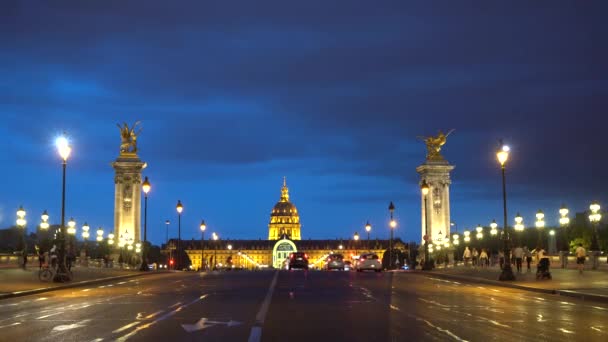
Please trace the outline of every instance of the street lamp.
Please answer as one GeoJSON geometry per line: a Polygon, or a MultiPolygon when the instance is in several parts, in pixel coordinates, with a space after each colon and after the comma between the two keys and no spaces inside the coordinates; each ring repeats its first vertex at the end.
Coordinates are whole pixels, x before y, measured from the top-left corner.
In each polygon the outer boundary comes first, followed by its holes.
{"type": "Polygon", "coordinates": [[[343,245],[341,244],[337,247],[341,250],[343,249],[343,245]]]}
{"type": "Polygon", "coordinates": [[[563,204],[559,210],[560,217],[559,222],[562,229],[561,229],[559,234],[558,234],[561,238],[561,242],[560,247],[562,251],[567,251],[568,249],[568,245],[566,237],[566,229],[570,222],[570,220],[568,216],[569,212],[568,208],[563,204]]]}
{"type": "Polygon", "coordinates": [[[536,214],[536,220],[535,225],[538,230],[538,245],[542,247],[542,230],[545,226],[544,216],[545,216],[541,209],[536,214]]]}
{"type": "Polygon", "coordinates": [[[420,187],[422,195],[423,195],[424,207],[425,234],[423,238],[425,243],[424,256],[425,263],[421,266],[423,270],[432,270],[433,264],[431,263],[429,255],[431,246],[431,240],[429,236],[428,227],[427,203],[428,199],[427,196],[429,192],[429,186],[425,180],[423,180],[420,187]]]}
{"type": "Polygon", "coordinates": [[[353,238],[355,242],[355,254],[358,258],[357,244],[359,239],[359,235],[358,232],[355,232],[353,238]]]}
{"type": "Polygon", "coordinates": [[[147,175],[142,184],[142,189],[144,193],[144,238],[143,245],[142,262],[140,267],[140,271],[149,271],[147,259],[147,210],[148,194],[151,189],[151,185],[149,181],[147,175]]]}
{"type": "Polygon", "coordinates": [[[496,236],[498,232],[497,230],[498,224],[497,224],[495,219],[493,219],[493,220],[490,224],[490,229],[491,227],[490,233],[492,236],[496,236]]]}
{"type": "Polygon", "coordinates": [[[82,231],[81,235],[83,239],[84,243],[84,251],[85,263],[86,265],[87,249],[87,241],[90,236],[89,230],[90,228],[86,221],[82,227],[82,231]]]}
{"type": "Polygon", "coordinates": [[[97,237],[96,238],[97,242],[102,242],[103,240],[103,236],[104,232],[102,227],[99,227],[96,232],[97,233],[97,237]]]}
{"type": "Polygon", "coordinates": [[[70,218],[69,222],[68,220],[68,226],[67,233],[73,236],[74,235],[76,234],[76,223],[74,219],[73,218],[70,218]]]}
{"type": "Polygon", "coordinates": [[[394,220],[393,215],[395,208],[395,207],[392,201],[391,201],[389,205],[388,209],[390,213],[390,221],[389,226],[390,224],[390,232],[389,251],[389,255],[390,259],[389,264],[389,268],[392,269],[393,267],[393,262],[392,255],[393,249],[392,244],[393,246],[393,241],[394,229],[396,228],[397,224],[396,220],[394,220]]]}
{"type": "Polygon", "coordinates": [[[49,216],[46,209],[41,216],[41,219],[40,228],[44,230],[48,229],[50,226],[48,222],[49,218],[49,216]]]}
{"type": "MultiPolygon", "coordinates": [[[[503,201],[503,212],[504,216],[503,227],[503,236],[504,260],[508,261],[511,260],[510,253],[510,240],[507,222],[507,209],[506,188],[505,165],[507,161],[509,156],[510,149],[507,145],[503,145],[501,140],[501,145],[499,149],[496,153],[496,155],[501,167],[502,179],[503,201]]],[[[505,281],[509,281],[516,280],[512,270],[510,262],[505,262],[501,273],[498,280],[505,281]]]]}
{"type": "Polygon", "coordinates": [[[107,241],[108,245],[112,245],[114,244],[114,240],[115,236],[113,233],[109,233],[111,234],[108,234],[108,238],[107,241]]]}
{"type": "Polygon", "coordinates": [[[215,269],[217,264],[217,244],[218,236],[214,231],[212,234],[212,237],[214,241],[214,262],[213,269],[215,269]]]}
{"type": "MultiPolygon", "coordinates": [[[[56,274],[69,274],[66,265],[66,253],[65,208],[65,196],[67,159],[69,158],[72,149],[65,133],[56,139],[55,144],[62,161],[62,192],[61,215],[60,234],[59,238],[60,246],[58,255],[59,265],[59,270],[56,274]]],[[[61,278],[56,278],[62,280],[61,278]]]]}
{"type": "MultiPolygon", "coordinates": [[[[231,253],[232,249],[232,245],[230,244],[228,244],[227,246],[227,250],[228,248],[230,255],[229,253],[229,258],[230,262],[232,263],[232,257],[231,259],[232,255],[231,253]]],[[[231,268],[232,266],[232,264],[230,266],[231,268]]]]}
{"type": "Polygon", "coordinates": [[[369,250],[370,248],[370,234],[372,227],[369,221],[368,220],[365,226],[365,229],[367,233],[367,246],[369,250]]]}
{"type": "Polygon", "coordinates": [[[483,228],[479,223],[478,226],[476,228],[477,233],[476,236],[477,239],[480,240],[483,238],[483,228]]]}
{"type": "Polygon", "coordinates": [[[464,241],[468,243],[469,241],[470,243],[470,231],[466,230],[463,232],[464,236],[464,241]]]}
{"type": "Polygon", "coordinates": [[[205,271],[206,268],[204,256],[204,234],[206,229],[206,225],[204,220],[202,220],[200,225],[200,229],[202,234],[201,243],[201,265],[202,271],[205,271]]]}
{"type": "Polygon", "coordinates": [[[26,224],[27,222],[25,218],[26,214],[26,211],[22,208],[24,207],[20,206],[16,213],[17,217],[16,223],[17,227],[21,228],[22,230],[21,235],[20,233],[21,239],[21,244],[23,248],[22,253],[21,255],[23,259],[22,261],[24,271],[26,268],[27,248],[25,236],[26,232],[25,231],[26,224]]]}
{"type": "Polygon", "coordinates": [[[521,216],[519,212],[518,212],[515,218],[515,223],[514,227],[515,231],[520,232],[524,231],[523,217],[521,216]]]}
{"type": "Polygon", "coordinates": [[[460,242],[459,243],[459,238],[460,238],[458,233],[454,233],[452,236],[453,241],[452,244],[456,246],[458,246],[460,242]]]}
{"type": "Polygon", "coordinates": [[[594,251],[599,251],[598,231],[597,231],[600,220],[601,220],[600,207],[599,203],[595,200],[589,207],[591,212],[589,216],[589,219],[592,224],[594,228],[593,236],[592,237],[591,250],[594,251]]]}
{"type": "Polygon", "coordinates": [[[178,200],[176,207],[176,209],[178,213],[178,234],[177,249],[178,269],[182,268],[181,259],[181,214],[183,210],[183,205],[182,205],[180,200],[178,200]]]}

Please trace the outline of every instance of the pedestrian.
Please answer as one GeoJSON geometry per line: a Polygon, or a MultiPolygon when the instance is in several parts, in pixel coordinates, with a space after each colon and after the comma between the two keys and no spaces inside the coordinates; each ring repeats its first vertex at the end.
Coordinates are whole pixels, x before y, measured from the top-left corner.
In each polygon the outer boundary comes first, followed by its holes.
{"type": "Polygon", "coordinates": [[[465,266],[468,266],[471,259],[471,252],[468,246],[466,246],[463,254],[463,258],[464,260],[465,266]]]}
{"type": "Polygon", "coordinates": [[[479,254],[476,248],[473,248],[472,253],[473,266],[477,266],[478,262],[478,258],[479,254]]]}
{"type": "Polygon", "coordinates": [[[73,250],[72,251],[71,247],[67,254],[66,259],[66,264],[68,271],[71,271],[72,263],[75,258],[73,250]]]}
{"type": "Polygon", "coordinates": [[[527,272],[530,272],[531,270],[532,253],[531,252],[527,246],[524,246],[523,250],[527,265],[527,272]]]}
{"type": "Polygon", "coordinates": [[[580,275],[581,274],[583,273],[584,265],[586,258],[586,250],[582,247],[582,243],[579,243],[579,244],[575,251],[576,256],[577,260],[577,267],[579,271],[580,275]]]}
{"type": "Polygon", "coordinates": [[[23,269],[26,270],[27,266],[27,252],[24,248],[22,255],[23,261],[23,269]]]}
{"type": "Polygon", "coordinates": [[[485,249],[486,248],[482,248],[479,257],[479,261],[482,268],[485,268],[488,262],[488,255],[485,249]]]}
{"type": "Polygon", "coordinates": [[[39,270],[41,270],[45,260],[44,253],[41,248],[38,252],[39,268],[39,270]]]}
{"type": "Polygon", "coordinates": [[[513,254],[515,258],[515,261],[518,273],[521,273],[522,265],[522,263],[524,252],[521,246],[518,245],[515,249],[514,248],[513,254]]]}
{"type": "Polygon", "coordinates": [[[503,269],[504,264],[505,260],[504,253],[502,250],[499,250],[499,265],[500,269],[503,269]]]}
{"type": "Polygon", "coordinates": [[[51,266],[55,269],[57,266],[58,262],[58,258],[56,249],[58,248],[54,244],[50,251],[50,262],[51,266]]]}

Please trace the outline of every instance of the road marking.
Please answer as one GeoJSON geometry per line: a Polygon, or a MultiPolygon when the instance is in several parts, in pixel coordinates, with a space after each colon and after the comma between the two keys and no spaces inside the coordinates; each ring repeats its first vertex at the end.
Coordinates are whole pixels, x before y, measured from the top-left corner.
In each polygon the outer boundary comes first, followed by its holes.
{"type": "Polygon", "coordinates": [[[49,299],[46,297],[41,297],[41,298],[36,299],[36,301],[41,301],[49,299]]]}
{"type": "Polygon", "coordinates": [[[591,325],[591,329],[599,332],[602,332],[602,330],[596,327],[592,326],[591,325]]]}
{"type": "Polygon", "coordinates": [[[98,338],[91,341],[92,342],[100,342],[104,340],[103,338],[98,338]]]}
{"type": "Polygon", "coordinates": [[[252,327],[248,341],[249,342],[259,342],[261,338],[261,326],[263,325],[272,297],[277,281],[279,273],[276,270],[265,298],[256,316],[256,324],[252,327]]]}
{"type": "Polygon", "coordinates": [[[567,330],[563,328],[560,328],[559,330],[565,333],[570,334],[574,334],[574,332],[572,331],[567,330]]]}
{"type": "Polygon", "coordinates": [[[38,317],[35,319],[42,319],[56,315],[64,313],[62,312],[57,312],[55,313],[49,314],[38,317]]]}
{"type": "Polygon", "coordinates": [[[56,326],[51,330],[56,331],[64,331],[82,327],[86,326],[86,322],[87,324],[90,320],[91,319],[87,319],[79,322],[67,325],[62,325],[56,326]]]}
{"type": "Polygon", "coordinates": [[[391,304],[388,306],[393,310],[397,311],[401,311],[398,307],[391,304]]]}
{"type": "Polygon", "coordinates": [[[145,319],[149,319],[154,317],[155,316],[163,312],[164,311],[160,310],[145,317],[145,319]]]}
{"type": "Polygon", "coordinates": [[[92,289],[83,289],[82,292],[87,292],[91,290],[92,289]]]}
{"type": "Polygon", "coordinates": [[[111,332],[114,333],[118,333],[128,329],[141,323],[140,321],[135,321],[120,328],[113,331],[111,332]]]}
{"type": "Polygon", "coordinates": [[[231,327],[241,325],[242,323],[237,321],[231,320],[227,322],[217,321],[211,321],[204,317],[200,319],[200,320],[193,324],[181,324],[182,328],[189,333],[205,329],[206,328],[211,327],[215,325],[226,325],[227,327],[231,327]]]}
{"type": "Polygon", "coordinates": [[[0,329],[7,327],[9,327],[19,325],[23,323],[20,322],[16,322],[8,325],[0,326],[0,329]]]}
{"type": "Polygon", "coordinates": [[[174,315],[185,308],[193,304],[206,298],[209,294],[204,294],[189,303],[180,306],[174,310],[169,312],[153,321],[144,325],[139,326],[131,332],[116,339],[119,342],[123,342],[127,340],[131,337],[135,335],[140,331],[148,328],[155,324],[168,318],[174,315]]]}
{"type": "Polygon", "coordinates": [[[178,302],[170,306],[168,307],[171,308],[181,305],[179,304],[182,304],[182,302],[178,302]]]}

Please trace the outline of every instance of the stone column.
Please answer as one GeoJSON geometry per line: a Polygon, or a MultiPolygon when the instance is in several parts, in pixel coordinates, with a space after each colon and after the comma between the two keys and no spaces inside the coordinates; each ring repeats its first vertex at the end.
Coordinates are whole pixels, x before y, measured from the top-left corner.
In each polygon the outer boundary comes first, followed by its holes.
{"type": "Polygon", "coordinates": [[[111,164],[115,171],[115,197],[114,220],[114,231],[116,244],[117,244],[122,234],[124,239],[132,238],[134,243],[141,241],[141,185],[142,181],[141,172],[148,165],[139,159],[135,153],[121,153],[121,155],[111,164]]]}
{"type": "Polygon", "coordinates": [[[450,176],[450,172],[456,167],[451,165],[446,160],[428,160],[424,163],[415,169],[420,175],[420,185],[424,179],[429,187],[427,207],[428,213],[424,213],[424,196],[422,196],[421,204],[421,237],[425,235],[425,226],[426,220],[428,217],[428,228],[429,236],[434,242],[439,236],[440,231],[443,239],[450,239],[450,206],[449,187],[451,183],[450,176]]]}

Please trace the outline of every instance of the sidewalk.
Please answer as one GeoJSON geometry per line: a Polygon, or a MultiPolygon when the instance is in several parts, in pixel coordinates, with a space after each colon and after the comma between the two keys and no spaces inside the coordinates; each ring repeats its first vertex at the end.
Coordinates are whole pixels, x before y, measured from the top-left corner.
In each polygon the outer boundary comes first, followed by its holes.
{"type": "Polygon", "coordinates": [[[518,274],[514,266],[513,270],[516,277],[516,281],[498,281],[501,270],[497,266],[486,268],[482,268],[466,267],[462,266],[436,269],[430,272],[430,274],[452,279],[470,282],[475,282],[521,289],[531,291],[549,293],[579,298],[581,299],[608,302],[608,272],[601,270],[594,271],[590,270],[585,270],[581,275],[577,270],[571,269],[551,268],[552,280],[536,280],[536,268],[532,267],[531,271],[526,273],[525,264],[523,272],[518,274]]]}
{"type": "Polygon", "coordinates": [[[131,270],[125,270],[105,268],[99,268],[77,267],[72,268],[74,279],[68,283],[43,282],[38,279],[38,266],[35,267],[29,267],[25,270],[18,268],[0,268],[0,299],[18,296],[49,291],[62,288],[67,288],[80,286],[91,283],[104,281],[110,279],[118,279],[148,274],[131,270]]]}

